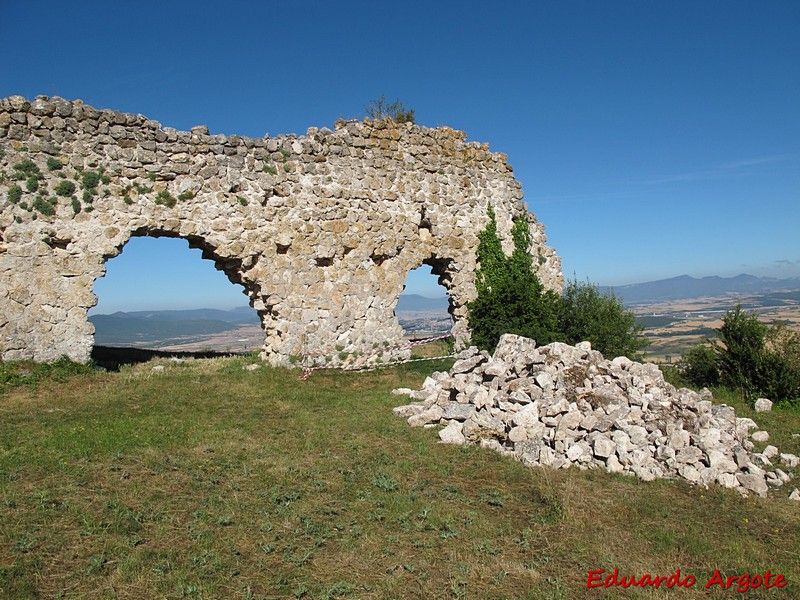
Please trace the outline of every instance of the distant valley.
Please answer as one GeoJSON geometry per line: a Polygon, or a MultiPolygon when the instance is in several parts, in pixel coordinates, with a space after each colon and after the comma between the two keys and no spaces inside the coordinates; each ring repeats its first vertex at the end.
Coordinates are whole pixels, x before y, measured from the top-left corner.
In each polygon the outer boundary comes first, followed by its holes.
{"type": "Polygon", "coordinates": [[[628,306],[660,302],[707,297],[768,295],[777,292],[800,292],[800,278],[779,278],[758,277],[746,274],[741,274],[734,277],[723,277],[713,276],[697,278],[686,275],[655,281],[619,286],[600,288],[604,291],[611,291],[628,306]]]}
{"type": "MultiPolygon", "coordinates": [[[[93,315],[88,318],[95,327],[95,344],[103,346],[132,347],[176,351],[199,351],[244,352],[260,349],[264,341],[259,318],[255,310],[247,305],[230,310],[210,309],[136,311],[93,315]]],[[[400,323],[409,338],[427,337],[449,332],[451,325],[451,319],[448,310],[449,302],[446,297],[432,298],[419,295],[401,295],[396,311],[400,323]]]]}
{"type": "MultiPolygon", "coordinates": [[[[713,335],[725,312],[739,303],[747,310],[755,312],[765,321],[780,321],[800,330],[800,278],[778,279],[741,275],[729,278],[717,277],[696,278],[685,275],[669,279],[600,289],[615,293],[635,314],[651,344],[647,351],[648,359],[675,361],[690,347],[713,335]]],[[[229,310],[209,309],[118,312],[110,315],[94,315],[89,318],[96,328],[95,343],[102,346],[118,346],[180,351],[200,351],[245,352],[259,349],[263,343],[263,334],[258,316],[252,308],[245,306],[229,310]]],[[[448,310],[449,300],[445,297],[432,298],[413,294],[402,294],[395,312],[408,338],[422,338],[448,333],[452,323],[448,310]]]]}
{"type": "Polygon", "coordinates": [[[715,331],[721,326],[724,313],[740,304],[744,310],[757,314],[763,322],[780,322],[800,331],[800,278],[780,279],[742,275],[728,278],[718,277],[695,278],[685,275],[668,279],[625,286],[602,288],[613,293],[636,313],[638,323],[644,327],[644,334],[651,342],[646,351],[648,360],[673,362],[690,348],[715,335],[715,331]]]}

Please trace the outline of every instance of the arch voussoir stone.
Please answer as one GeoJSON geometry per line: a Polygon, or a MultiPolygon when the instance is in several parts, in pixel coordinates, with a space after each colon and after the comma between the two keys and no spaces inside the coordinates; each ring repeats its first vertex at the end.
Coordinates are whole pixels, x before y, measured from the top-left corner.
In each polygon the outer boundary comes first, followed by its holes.
{"type": "Polygon", "coordinates": [[[95,279],[105,273],[105,261],[118,254],[132,235],[180,236],[201,249],[232,281],[243,285],[264,326],[263,359],[284,366],[300,357],[335,362],[340,354],[361,354],[373,360],[396,358],[402,331],[393,312],[409,271],[425,262],[432,265],[450,296],[457,346],[464,346],[469,336],[465,305],[476,296],[474,281],[478,235],[488,222],[487,207],[495,207],[500,235],[510,253],[512,219],[528,215],[536,271],[546,287],[559,290],[563,285],[559,256],[547,245],[543,227],[522,202],[522,191],[504,154],[490,152],[487,144],[466,141],[464,132],[383,121],[338,121],[333,129],[311,127],[305,136],[287,135],[258,139],[210,134],[204,125],[177,132],[143,116],[93,108],[77,100],[40,96],[32,101],[15,95],[0,101],[0,358],[48,361],[62,356],[88,361],[94,338],[86,312],[98,302],[92,290],[95,279]]]}

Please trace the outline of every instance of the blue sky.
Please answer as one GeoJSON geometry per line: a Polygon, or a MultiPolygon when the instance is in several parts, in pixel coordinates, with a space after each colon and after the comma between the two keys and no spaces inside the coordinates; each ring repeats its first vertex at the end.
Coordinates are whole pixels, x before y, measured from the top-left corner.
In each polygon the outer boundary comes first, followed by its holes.
{"type": "MultiPolygon", "coordinates": [[[[309,126],[331,126],[337,118],[361,117],[369,100],[385,95],[414,107],[419,124],[451,126],[509,156],[529,207],[548,228],[548,239],[562,257],[564,274],[610,286],[680,275],[734,275],[742,272],[782,277],[800,275],[800,3],[795,0],[672,2],[631,1],[407,2],[140,1],[128,2],[1,0],[0,13],[0,96],[43,94],[82,99],[93,106],[141,113],[179,130],[206,123],[213,133],[256,135],[305,132],[309,126]]],[[[184,242],[163,240],[132,240],[121,256],[108,263],[109,274],[96,285],[102,310],[193,305],[240,305],[245,298],[184,242]],[[149,253],[155,253],[175,270],[164,274],[155,271],[149,253]],[[192,289],[191,299],[179,301],[174,294],[192,289]],[[137,270],[145,275],[141,282],[130,283],[137,270]]],[[[431,277],[409,281],[408,292],[440,294],[431,277]]]]}

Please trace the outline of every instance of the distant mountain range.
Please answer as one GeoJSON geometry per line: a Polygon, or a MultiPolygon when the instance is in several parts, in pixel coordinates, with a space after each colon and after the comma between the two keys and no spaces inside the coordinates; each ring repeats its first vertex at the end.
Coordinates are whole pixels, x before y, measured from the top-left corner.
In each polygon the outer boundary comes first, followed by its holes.
{"type": "Polygon", "coordinates": [[[800,278],[789,278],[781,279],[741,274],[734,277],[709,276],[700,278],[684,275],[667,279],[621,286],[602,286],[601,291],[611,291],[625,303],[629,305],[734,294],[758,294],[771,292],[800,290],[800,278]]]}
{"type": "Polygon", "coordinates": [[[402,294],[399,299],[395,312],[440,312],[447,313],[449,306],[449,299],[444,296],[435,298],[431,298],[415,294],[402,294]]]}
{"type": "MultiPolygon", "coordinates": [[[[247,305],[230,310],[212,309],[163,310],[119,312],[111,314],[99,314],[90,316],[89,321],[95,325],[95,343],[99,345],[112,346],[123,346],[134,344],[162,343],[179,338],[198,338],[236,329],[241,325],[259,325],[260,321],[256,311],[247,305]]],[[[431,313],[447,316],[449,303],[448,297],[430,298],[414,294],[400,296],[396,311],[398,315],[404,313],[431,313]]]]}
{"type": "Polygon", "coordinates": [[[247,305],[230,310],[208,309],[137,311],[127,312],[118,312],[108,315],[91,315],[88,320],[95,325],[95,343],[99,345],[125,345],[135,343],[147,343],[191,336],[206,336],[235,329],[240,325],[259,324],[260,320],[255,310],[247,305]]]}
{"type": "MultiPolygon", "coordinates": [[[[124,345],[139,343],[159,342],[175,338],[201,337],[232,330],[242,325],[258,325],[260,321],[255,310],[247,305],[230,310],[206,309],[117,312],[109,315],[93,315],[88,319],[96,326],[95,341],[98,345],[124,345]]],[[[750,295],[789,291],[794,292],[790,295],[793,300],[800,289],[800,278],[779,279],[743,274],[729,278],[714,276],[697,278],[686,275],[661,280],[614,287],[601,287],[601,291],[611,291],[627,305],[737,294],[750,295]]],[[[447,316],[449,300],[446,296],[431,298],[415,294],[402,294],[399,299],[396,312],[399,316],[404,313],[425,313],[447,316]]]]}

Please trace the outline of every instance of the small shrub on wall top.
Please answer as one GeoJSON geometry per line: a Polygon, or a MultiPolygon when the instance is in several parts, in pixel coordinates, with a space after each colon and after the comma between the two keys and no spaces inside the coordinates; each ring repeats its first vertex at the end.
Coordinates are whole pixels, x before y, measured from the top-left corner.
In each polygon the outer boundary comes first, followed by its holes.
{"type": "Polygon", "coordinates": [[[407,109],[403,103],[396,100],[392,102],[388,102],[385,96],[382,96],[376,100],[372,100],[365,108],[366,113],[370,118],[378,120],[384,120],[390,118],[398,123],[415,123],[415,118],[414,109],[407,109]]]}

